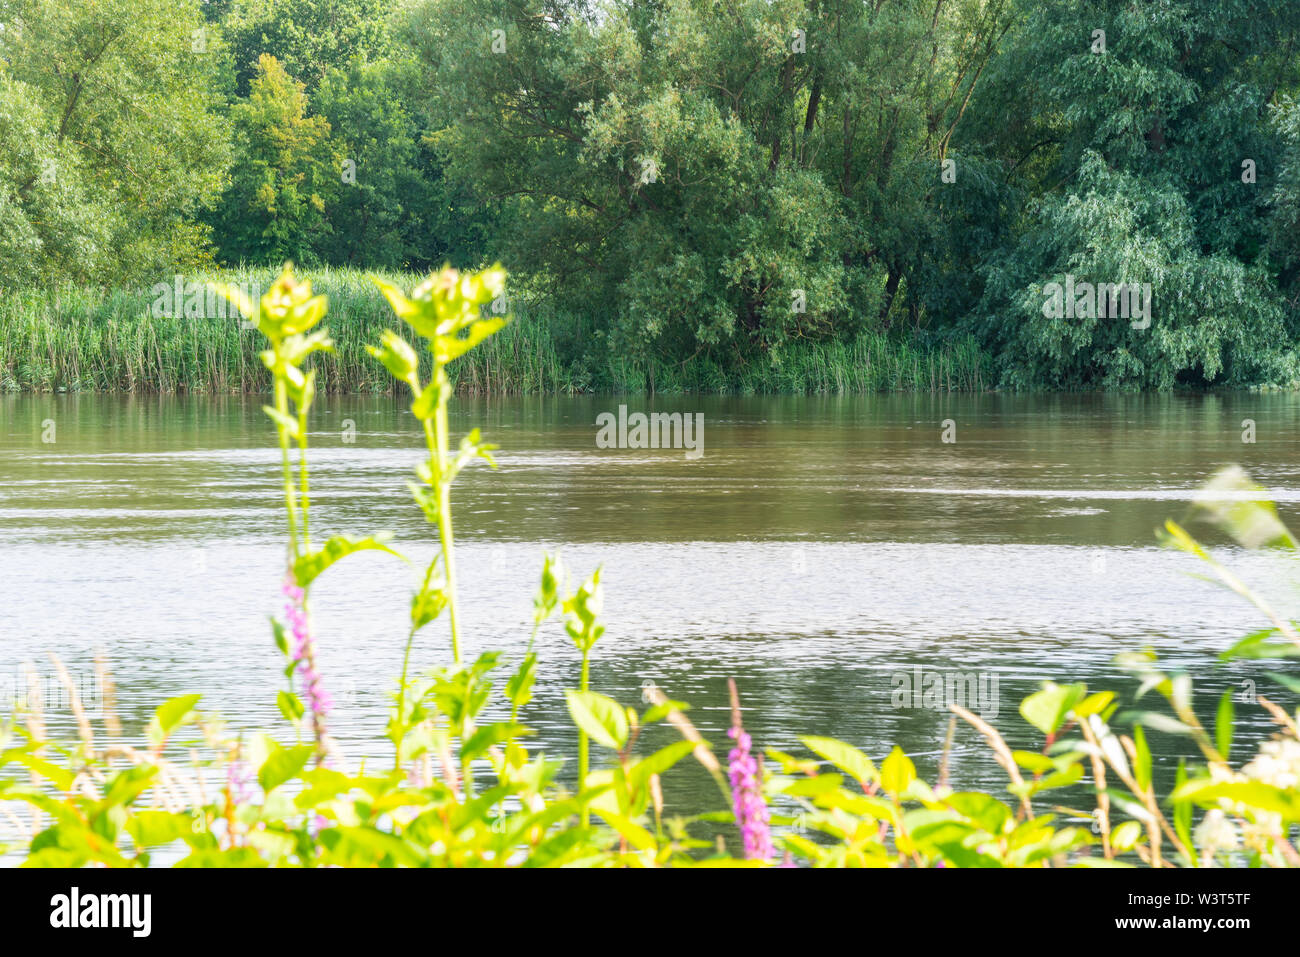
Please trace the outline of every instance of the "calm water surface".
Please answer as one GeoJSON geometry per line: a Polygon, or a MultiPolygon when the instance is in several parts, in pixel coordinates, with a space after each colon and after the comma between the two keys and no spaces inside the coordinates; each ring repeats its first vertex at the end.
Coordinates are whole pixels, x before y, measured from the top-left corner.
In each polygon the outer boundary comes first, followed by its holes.
{"type": "MultiPolygon", "coordinates": [[[[1267,662],[1218,666],[1214,656],[1260,621],[1237,597],[1193,577],[1195,561],[1154,545],[1154,530],[1167,517],[1184,518],[1195,489],[1220,465],[1239,462],[1271,490],[1289,520],[1300,497],[1299,398],[1241,395],[1222,397],[968,397],[541,399],[456,402],[454,430],[479,425],[501,447],[499,468],[463,472],[456,496],[467,652],[523,649],[543,550],[559,546],[575,573],[605,567],[607,633],[593,654],[593,687],[633,704],[649,681],[693,705],[693,719],[721,748],[727,719],[725,679],[736,677],[757,744],[797,751],[800,733],[839,735],[878,757],[898,742],[933,775],[946,730],[947,713],[891,701],[902,675],[963,673],[997,679],[997,699],[977,702],[1017,746],[1039,746],[1017,713],[1018,701],[1045,679],[1131,690],[1111,661],[1116,652],[1148,646],[1195,675],[1202,712],[1228,687],[1278,694],[1267,662]],[[623,401],[640,410],[703,412],[705,456],[689,461],[681,451],[598,450],[595,418],[623,401]],[[940,442],[945,418],[956,422],[956,443],[940,442]],[[1243,418],[1255,421],[1256,443],[1242,443],[1243,418]]],[[[139,730],[162,699],[194,691],[238,729],[272,725],[282,668],[265,619],[278,611],[283,550],[278,453],[259,399],[81,397],[0,397],[0,691],[11,691],[26,660],[49,674],[47,652],[56,651],[88,689],[97,650],[110,660],[127,729],[139,730]]],[[[340,704],[333,728],[349,758],[386,754],[379,739],[402,650],[407,597],[432,549],[430,530],[403,485],[422,454],[421,436],[404,404],[380,398],[323,400],[313,432],[313,529],[319,534],[391,530],[414,567],[375,553],[355,556],[323,575],[313,592],[322,671],[340,704]]],[[[543,665],[529,715],[539,748],[572,750],[562,692],[577,683],[578,658],[557,624],[541,637],[543,665]]],[[[951,775],[960,786],[1001,788],[1004,776],[972,731],[957,733],[951,775]]],[[[1293,613],[1298,601],[1273,559],[1236,552],[1238,568],[1293,613]]],[[[720,803],[707,777],[684,767],[668,782],[669,802],[684,812],[720,803]]],[[[447,661],[445,625],[423,631],[415,658],[422,667],[447,661]]],[[[1256,741],[1268,733],[1260,709],[1241,704],[1238,710],[1256,741]]],[[[1182,743],[1153,735],[1165,767],[1182,743]]]]}

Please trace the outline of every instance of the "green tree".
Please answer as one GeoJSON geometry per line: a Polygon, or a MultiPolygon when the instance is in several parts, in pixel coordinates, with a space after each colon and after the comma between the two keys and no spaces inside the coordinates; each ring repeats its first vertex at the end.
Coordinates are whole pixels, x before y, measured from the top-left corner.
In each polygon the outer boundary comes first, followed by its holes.
{"type": "Polygon", "coordinates": [[[381,58],[389,46],[388,17],[393,6],[384,0],[245,0],[232,4],[222,23],[232,54],[238,94],[245,97],[258,71],[261,54],[273,55],[291,75],[304,82],[311,93],[329,69],[345,69],[355,60],[373,61],[381,58]]]}
{"type": "Polygon", "coordinates": [[[1178,384],[1284,382],[1297,375],[1294,357],[1287,348],[1281,304],[1268,269],[1246,265],[1225,253],[1205,253],[1197,237],[1192,206],[1175,189],[1154,187],[1148,180],[1110,169],[1097,153],[1086,153],[1071,192],[1047,197],[1036,207],[1033,224],[1012,248],[987,263],[986,310],[979,318],[986,335],[1004,358],[1007,385],[1064,388],[1168,388],[1178,384]],[[1140,318],[1104,316],[1091,307],[1063,315],[1048,315],[1048,283],[1066,284],[1067,276],[1092,284],[1150,284],[1150,310],[1140,318]]]}
{"type": "Polygon", "coordinates": [[[441,134],[455,181],[469,185],[484,204],[500,204],[503,226],[492,253],[547,280],[552,293],[571,305],[605,314],[611,349],[678,354],[763,352],[777,362],[786,343],[876,325],[919,260],[936,221],[933,200],[940,164],[975,82],[1009,21],[1006,2],[886,0],[870,5],[819,0],[748,4],[725,11],[703,0],[573,3],[526,0],[426,0],[408,11],[400,33],[427,68],[426,96],[448,124],[441,134]]]}
{"type": "Polygon", "coordinates": [[[328,263],[393,267],[427,267],[442,261],[427,248],[426,219],[439,202],[433,185],[424,173],[426,164],[416,121],[402,99],[393,67],[385,62],[367,64],[357,61],[346,70],[330,70],[324,77],[314,97],[315,110],[329,122],[336,150],[343,158],[343,186],[327,211],[330,228],[314,246],[320,258],[328,263]]]}
{"type": "MultiPolygon", "coordinates": [[[[73,275],[84,275],[89,260],[96,281],[119,281],[204,257],[208,236],[195,217],[216,201],[229,160],[228,127],[218,113],[215,76],[220,60],[219,36],[205,28],[196,0],[103,0],[93,5],[44,0],[8,0],[4,6],[3,60],[0,72],[8,76],[5,99],[29,103],[13,119],[31,124],[44,160],[54,160],[54,183],[31,181],[29,170],[9,194],[11,222],[20,217],[49,238],[60,232],[63,215],[48,222],[42,209],[54,193],[35,187],[59,184],[57,193],[69,201],[76,195],[95,213],[83,239],[41,243],[50,268],[73,275]],[[97,257],[96,249],[112,251],[97,257]]],[[[23,154],[29,146],[7,138],[5,149],[23,154]]]]}
{"type": "Polygon", "coordinates": [[[1300,30],[1292,5],[1271,0],[1175,0],[1154,5],[1118,1],[1021,3],[1021,17],[971,108],[970,148],[1004,169],[1000,229],[1006,241],[973,265],[980,299],[972,323],[1003,357],[1008,384],[1131,387],[1287,380],[1295,374],[1268,252],[1273,188],[1284,140],[1270,120],[1270,104],[1300,78],[1295,52],[1300,30]],[[1067,274],[1092,283],[1150,282],[1155,293],[1150,328],[1134,329],[1122,321],[1063,323],[1040,315],[1044,285],[1067,274]]]}
{"type": "Polygon", "coordinates": [[[331,143],[329,122],[323,117],[308,115],[308,101],[303,84],[291,77],[274,57],[263,53],[247,99],[238,101],[231,109],[237,156],[230,184],[214,222],[223,260],[267,264],[289,260],[311,263],[318,260],[315,249],[326,240],[329,230],[326,206],[337,196],[342,180],[342,158],[331,143]]]}
{"type": "Polygon", "coordinates": [[[109,245],[103,209],[97,208],[87,195],[75,152],[58,144],[51,119],[38,105],[30,88],[0,72],[0,142],[6,145],[0,152],[0,287],[33,287],[58,278],[84,282],[93,281],[104,266],[109,245]]]}
{"type": "Polygon", "coordinates": [[[1300,102],[1288,96],[1277,105],[1274,115],[1274,126],[1285,142],[1285,151],[1280,161],[1271,203],[1273,210],[1270,239],[1271,252],[1278,271],[1280,284],[1288,297],[1294,335],[1300,324],[1300,102]]]}

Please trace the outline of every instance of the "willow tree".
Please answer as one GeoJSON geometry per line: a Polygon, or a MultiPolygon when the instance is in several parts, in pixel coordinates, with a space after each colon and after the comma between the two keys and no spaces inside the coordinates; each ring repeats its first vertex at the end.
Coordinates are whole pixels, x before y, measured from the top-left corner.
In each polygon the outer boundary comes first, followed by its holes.
{"type": "Polygon", "coordinates": [[[513,0],[422,0],[408,11],[402,33],[426,68],[428,109],[447,124],[438,139],[456,177],[502,216],[497,255],[546,279],[559,299],[602,316],[612,346],[676,355],[763,350],[778,360],[784,343],[878,325],[925,254],[925,237],[934,231],[943,163],[974,87],[1008,22],[1007,4],[977,0],[879,0],[870,4],[832,0],[783,0],[722,5],[702,0],[663,0],[655,3],[513,0]]]}
{"type": "Polygon", "coordinates": [[[1121,1],[1021,3],[1023,14],[971,108],[970,141],[997,160],[1007,187],[1003,212],[1010,238],[972,270],[984,283],[974,325],[1003,358],[1008,383],[1131,388],[1288,381],[1298,375],[1278,287],[1279,262],[1270,260],[1270,236],[1286,211],[1287,123],[1274,121],[1279,105],[1300,81],[1300,19],[1283,0],[1170,0],[1156,5],[1121,1]],[[1092,283],[1150,282],[1154,296],[1150,327],[1134,329],[1124,322],[1062,322],[1042,316],[1042,286],[1068,274],[1092,283]]]}
{"type": "MultiPolygon", "coordinates": [[[[33,138],[21,143],[6,138],[5,151],[38,152],[35,175],[29,168],[10,184],[4,199],[14,222],[20,215],[33,229],[27,240],[47,263],[46,273],[84,274],[103,282],[147,275],[150,271],[203,258],[207,234],[194,217],[216,201],[229,160],[228,130],[218,113],[219,36],[205,24],[197,0],[104,0],[90,5],[55,0],[7,0],[0,9],[3,95],[13,105],[11,115],[32,128],[33,138]],[[72,195],[94,212],[89,229],[77,236],[62,226],[68,216],[45,217],[42,208],[66,209],[72,195]]],[[[11,269],[26,269],[23,264],[0,263],[0,279],[11,269]]],[[[6,176],[0,172],[0,193],[6,176]]]]}

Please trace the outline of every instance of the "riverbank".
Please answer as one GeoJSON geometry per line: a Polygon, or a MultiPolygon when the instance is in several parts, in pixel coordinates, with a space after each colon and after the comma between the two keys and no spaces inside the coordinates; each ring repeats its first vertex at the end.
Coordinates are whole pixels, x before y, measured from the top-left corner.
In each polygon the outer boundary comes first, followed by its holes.
{"type": "MultiPolygon", "coordinates": [[[[594,318],[575,316],[542,306],[512,304],[513,324],[451,367],[459,393],[513,395],[602,393],[849,394],[888,391],[979,392],[991,386],[991,361],[970,339],[935,347],[878,335],[864,335],[853,341],[803,342],[785,349],[778,365],[760,356],[748,361],[700,355],[681,363],[619,357],[602,348],[594,318]]],[[[78,288],[16,292],[0,297],[0,391],[40,393],[79,392],[124,393],[262,393],[269,389],[269,376],[259,360],[260,338],[210,297],[195,295],[196,284],[211,278],[264,290],[275,277],[268,269],[244,272],[185,277],[192,283],[108,292],[78,288]]],[[[363,348],[394,322],[393,315],[366,273],[358,270],[322,270],[304,274],[329,300],[335,354],[314,357],[320,389],[333,394],[385,394],[392,390],[392,378],[363,348]]],[[[408,288],[416,279],[396,274],[386,277],[408,288]]]]}

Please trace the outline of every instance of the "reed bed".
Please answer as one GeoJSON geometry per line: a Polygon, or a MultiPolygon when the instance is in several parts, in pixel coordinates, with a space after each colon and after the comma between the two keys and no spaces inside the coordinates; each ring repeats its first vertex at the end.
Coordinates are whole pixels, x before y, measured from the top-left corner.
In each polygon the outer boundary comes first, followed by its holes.
{"type": "MultiPolygon", "coordinates": [[[[682,363],[653,358],[637,360],[599,350],[593,321],[540,305],[515,305],[513,324],[449,368],[459,392],[471,394],[571,394],[587,392],[847,394],[886,391],[982,391],[989,380],[989,360],[970,339],[934,348],[872,334],[854,340],[798,343],[773,360],[768,357],[722,359],[701,355],[682,363]]],[[[178,302],[173,316],[155,316],[156,289],[145,288],[104,290],[80,288],[10,292],[0,295],[0,392],[265,393],[271,380],[258,357],[260,338],[236,318],[219,315],[210,307],[188,318],[178,302]]],[[[301,273],[329,298],[335,353],[313,357],[321,391],[356,394],[392,392],[391,377],[364,351],[394,319],[376,287],[361,270],[323,269],[301,273]]],[[[275,277],[271,270],[240,270],[185,278],[269,286],[275,277]]],[[[416,277],[389,274],[389,279],[409,288],[416,277]]]]}

